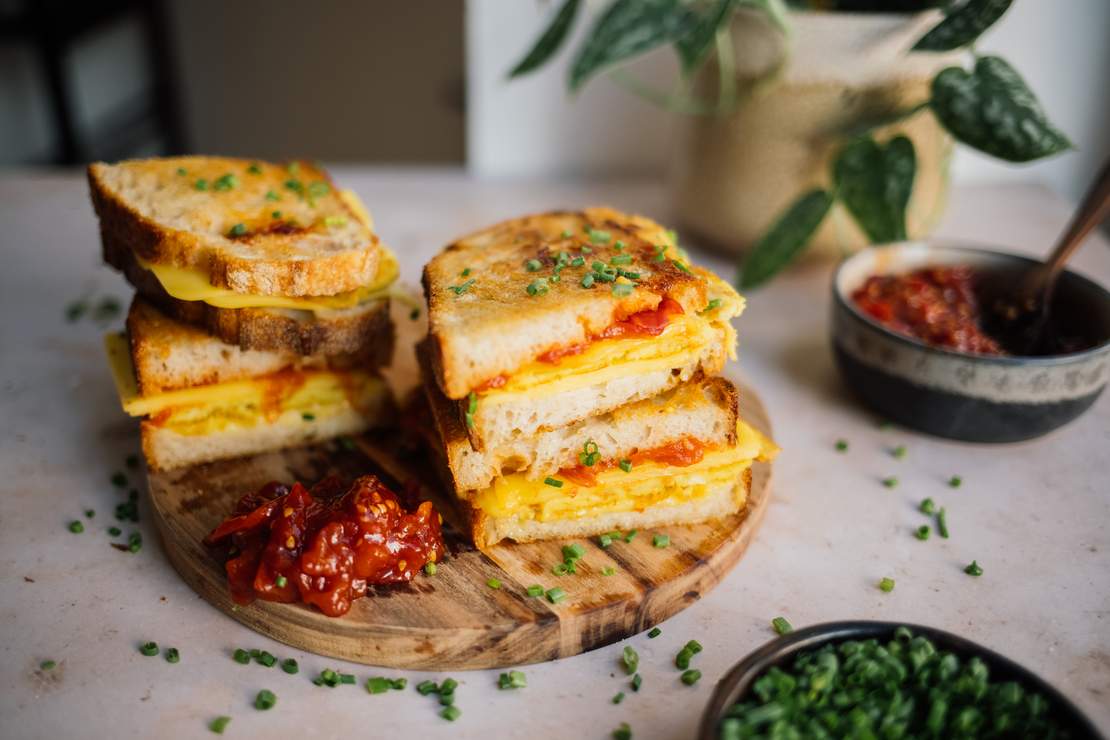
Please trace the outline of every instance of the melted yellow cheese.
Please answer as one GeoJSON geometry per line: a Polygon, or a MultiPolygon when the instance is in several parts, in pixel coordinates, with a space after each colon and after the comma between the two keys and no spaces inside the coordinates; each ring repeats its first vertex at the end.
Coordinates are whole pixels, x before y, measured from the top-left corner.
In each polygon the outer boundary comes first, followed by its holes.
{"type": "Polygon", "coordinates": [[[353,409],[370,410],[380,405],[388,391],[381,378],[357,371],[339,372],[323,370],[304,370],[302,382],[274,403],[268,405],[266,396],[272,384],[268,377],[186,388],[145,396],[139,393],[126,337],[118,334],[108,334],[105,341],[110,366],[123,410],[130,415],[141,417],[160,415],[158,424],[182,434],[203,435],[231,426],[250,426],[271,421],[275,417],[290,411],[311,416],[310,421],[353,409]]]}
{"type": "Polygon", "coordinates": [[[715,488],[735,482],[753,462],[772,459],[779,449],[761,433],[742,422],[737,422],[737,443],[732,447],[708,451],[698,463],[684,467],[650,462],[635,466],[628,474],[619,468],[612,468],[597,474],[597,486],[583,486],[564,479],[562,487],[553,487],[542,481],[530,480],[525,473],[516,473],[496,479],[492,486],[474,495],[472,504],[492,517],[543,521],[570,520],[613,512],[641,511],[654,506],[672,506],[702,498],[715,488]]]}
{"type": "Polygon", "coordinates": [[[152,263],[136,256],[139,265],[154,274],[167,294],[177,299],[187,301],[202,301],[215,307],[231,309],[248,308],[279,308],[310,311],[335,310],[347,308],[388,295],[390,287],[399,276],[399,266],[394,255],[383,246],[381,261],[377,277],[373,283],[354,290],[330,296],[291,297],[274,295],[256,295],[240,293],[212,285],[206,272],[200,269],[152,263]]]}

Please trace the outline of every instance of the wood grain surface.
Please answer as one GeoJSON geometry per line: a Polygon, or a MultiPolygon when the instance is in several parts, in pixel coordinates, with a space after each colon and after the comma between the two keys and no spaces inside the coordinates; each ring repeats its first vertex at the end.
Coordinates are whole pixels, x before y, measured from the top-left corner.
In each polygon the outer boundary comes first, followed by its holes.
{"type": "MultiPolygon", "coordinates": [[[[722,579],[741,557],[762,519],[770,496],[770,464],[753,466],[751,492],[745,510],[729,518],[699,525],[666,527],[670,547],[652,547],[652,532],[641,532],[631,543],[619,542],[604,550],[594,541],[579,540],[587,549],[575,575],[555,576],[550,569],[562,560],[562,541],[502,545],[480,552],[466,542],[455,525],[453,510],[436,483],[420,474],[431,467],[399,450],[395,436],[360,437],[354,450],[330,443],[149,475],[149,493],[168,559],[188,584],[211,604],[248,626],[279,641],[310,652],[378,666],[442,670],[494,668],[552,660],[598,648],[650,628],[696,601],[722,579]],[[421,480],[424,495],[435,500],[445,519],[445,538],[452,556],[441,563],[436,576],[419,575],[407,585],[374,588],[342,618],[331,618],[303,605],[258,601],[247,607],[235,605],[228,592],[220,554],[206,548],[200,540],[228,514],[240,496],[271,480],[314,482],[331,472],[350,477],[374,471],[390,483],[421,480]],[[525,594],[530,584],[564,588],[568,598],[557,605],[525,594]],[[495,590],[486,585],[489,578],[498,578],[503,586],[495,590]],[[601,575],[606,566],[616,569],[613,576],[601,575]]],[[[741,416],[765,433],[771,432],[767,414],[753,391],[741,388],[741,416]]]]}

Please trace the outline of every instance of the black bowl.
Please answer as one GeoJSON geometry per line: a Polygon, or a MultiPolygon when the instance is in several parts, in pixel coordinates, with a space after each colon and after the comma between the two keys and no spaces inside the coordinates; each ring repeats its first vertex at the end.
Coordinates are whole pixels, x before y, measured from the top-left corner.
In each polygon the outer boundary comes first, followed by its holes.
{"type": "Polygon", "coordinates": [[[843,621],[814,625],[772,640],[744,658],[718,684],[703,715],[698,736],[700,740],[717,740],[719,722],[733,705],[744,698],[756,679],[772,667],[793,659],[798,653],[816,649],[828,643],[837,643],[853,639],[871,639],[890,640],[898,627],[906,627],[914,634],[926,637],[940,649],[952,651],[964,660],[977,655],[989,668],[991,680],[1012,680],[1043,695],[1050,704],[1057,720],[1077,738],[1102,738],[1090,720],[1060,692],[1030,671],[1005,657],[966,639],[941,630],[919,625],[876,621],[843,621]]]}
{"type": "Polygon", "coordinates": [[[893,331],[859,311],[850,297],[871,275],[900,274],[931,265],[968,265],[984,271],[1014,271],[1037,263],[1025,257],[981,249],[943,247],[917,243],[902,243],[866,249],[845,260],[836,271],[833,284],[832,341],[834,354],[844,380],[857,395],[886,419],[937,436],[973,442],[1013,442],[1040,436],[1075,419],[1093,404],[1110,379],[1110,291],[1073,272],[1061,274],[1054,304],[1067,306],[1071,315],[1079,316],[1096,347],[1071,354],[1042,357],[991,356],[971,354],[935,347],[893,331]]]}

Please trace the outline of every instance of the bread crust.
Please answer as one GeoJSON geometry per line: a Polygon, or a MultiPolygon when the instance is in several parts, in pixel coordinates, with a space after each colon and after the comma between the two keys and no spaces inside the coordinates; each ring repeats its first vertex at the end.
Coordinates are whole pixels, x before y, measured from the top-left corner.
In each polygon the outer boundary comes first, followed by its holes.
{"type": "Polygon", "coordinates": [[[651,220],[605,208],[590,208],[580,211],[553,211],[504,221],[451,243],[425,266],[422,279],[429,308],[429,335],[432,341],[431,360],[437,383],[449,398],[460,399],[492,378],[511,373],[550,349],[586,343],[616,321],[639,311],[656,308],[665,296],[678,302],[686,313],[706,310],[711,291],[727,291],[730,306],[743,306],[733,290],[717,280],[711,287],[709,274],[689,266],[667,230],[651,220]],[[581,284],[595,260],[610,265],[615,257],[620,268],[637,274],[635,288],[625,295],[613,294],[612,284],[598,281],[588,288],[581,284]],[[558,282],[551,282],[560,251],[583,262],[578,266],[570,264],[560,270],[558,282]],[[529,296],[527,287],[539,278],[546,279],[547,293],[529,296]],[[541,267],[530,272],[527,265],[531,259],[541,267]],[[606,240],[588,236],[601,231],[606,240]]]}
{"type": "Polygon", "coordinates": [[[121,272],[143,297],[171,318],[199,327],[225,342],[244,350],[287,351],[306,356],[319,355],[359,354],[375,367],[387,367],[392,356],[395,337],[389,314],[389,298],[374,300],[349,309],[323,312],[297,311],[267,308],[221,308],[199,301],[183,301],[170,296],[153,273],[139,265],[132,251],[114,240],[109,234],[102,233],[103,257],[107,263],[121,272]]]}
{"type": "Polygon", "coordinates": [[[306,161],[278,165],[251,160],[211,157],[179,157],[90,164],[87,171],[92,202],[101,223],[101,231],[148,261],[206,270],[212,285],[255,295],[324,296],[353,290],[374,280],[382,257],[378,237],[339,194],[326,172],[306,161]],[[227,175],[234,176],[236,185],[220,190],[214,184],[227,175]],[[242,223],[247,233],[234,235],[233,229],[242,223]],[[203,191],[196,187],[198,179],[208,183],[203,191]]]}

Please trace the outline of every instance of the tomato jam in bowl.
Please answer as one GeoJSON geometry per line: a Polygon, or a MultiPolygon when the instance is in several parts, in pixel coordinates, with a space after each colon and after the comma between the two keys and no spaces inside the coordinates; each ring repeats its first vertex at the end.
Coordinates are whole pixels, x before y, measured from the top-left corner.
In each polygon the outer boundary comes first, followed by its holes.
{"type": "Polygon", "coordinates": [[[1050,313],[1060,353],[1025,357],[989,309],[993,297],[983,294],[985,287],[1016,278],[1037,263],[1025,257],[982,249],[935,246],[921,243],[901,243],[866,249],[842,262],[834,277],[831,333],[835,359],[846,384],[866,403],[885,418],[908,427],[947,438],[979,442],[1011,442],[1037,437],[1072,421],[1093,404],[1110,378],[1110,291],[1071,271],[1061,274],[1050,313]]]}

